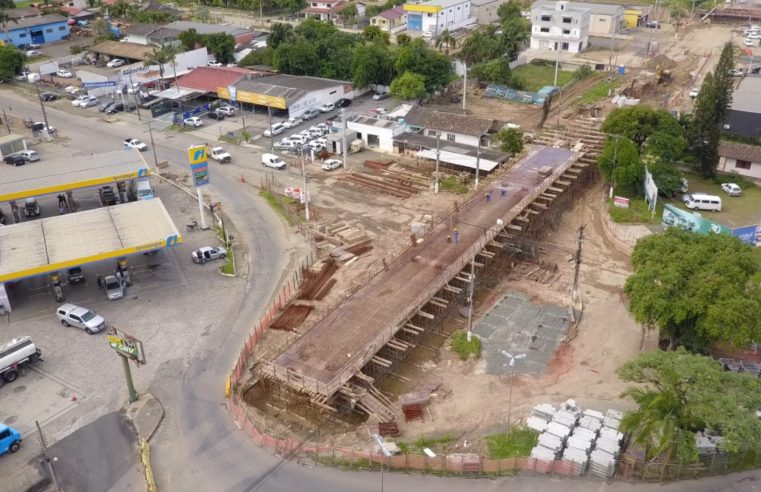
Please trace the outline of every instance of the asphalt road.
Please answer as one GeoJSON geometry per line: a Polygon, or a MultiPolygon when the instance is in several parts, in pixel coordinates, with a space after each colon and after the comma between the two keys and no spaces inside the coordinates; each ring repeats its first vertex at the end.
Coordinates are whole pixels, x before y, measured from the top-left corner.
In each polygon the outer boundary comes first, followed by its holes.
{"type": "MultiPolygon", "coordinates": [[[[312,467],[284,461],[255,445],[233,422],[227,413],[222,385],[239,351],[242,341],[272,296],[290,262],[300,259],[299,245],[289,242],[286,229],[265,203],[255,195],[255,188],[241,185],[235,178],[238,169],[234,166],[214,167],[213,187],[226,204],[225,208],[249,247],[248,263],[250,273],[244,293],[230,293],[240,298],[238,309],[224,314],[207,338],[209,346],[186,364],[181,360],[167,362],[162,374],[153,383],[151,391],[164,405],[167,416],[153,439],[153,467],[160,490],[249,491],[283,492],[302,491],[358,492],[379,490],[449,492],[466,490],[479,491],[624,491],[636,489],[629,483],[554,479],[547,477],[511,477],[494,480],[477,480],[385,473],[381,487],[381,473],[348,472],[322,467],[312,467]]],[[[101,434],[98,428],[109,421],[103,420],[74,433],[56,445],[63,447],[56,454],[72,459],[61,464],[65,479],[94,483],[76,471],[78,465],[89,470],[88,461],[99,462],[108,454],[106,470],[118,475],[133,452],[125,443],[121,425],[112,425],[119,439],[101,434]]],[[[126,133],[138,136],[136,128],[118,124],[106,124],[94,118],[73,116],[64,111],[52,108],[47,111],[50,124],[61,129],[74,155],[119,148],[126,133]]],[[[637,491],[710,491],[735,492],[761,490],[760,472],[713,477],[707,480],[663,485],[636,485],[637,491]]],[[[185,172],[186,146],[196,141],[191,134],[157,133],[155,139],[159,160],[168,160],[173,170],[185,172]]],[[[15,113],[37,114],[39,105],[5,90],[2,94],[3,105],[12,104],[15,113]]],[[[115,480],[98,472],[94,479],[98,490],[108,490],[115,480]]]]}

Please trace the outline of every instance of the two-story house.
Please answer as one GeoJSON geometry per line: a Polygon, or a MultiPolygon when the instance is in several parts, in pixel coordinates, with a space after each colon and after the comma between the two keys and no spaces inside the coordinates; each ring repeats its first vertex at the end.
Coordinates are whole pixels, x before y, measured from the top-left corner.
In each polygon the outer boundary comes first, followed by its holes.
{"type": "Polygon", "coordinates": [[[304,13],[305,18],[315,18],[324,21],[334,21],[338,20],[339,14],[342,10],[351,4],[345,0],[324,0],[312,1],[314,0],[308,2],[308,6],[300,12],[304,13]]]}
{"type": "Polygon", "coordinates": [[[531,14],[532,27],[530,45],[530,49],[558,50],[577,54],[587,48],[589,41],[590,10],[586,7],[571,2],[563,1],[550,2],[543,0],[539,0],[532,5],[531,14]]]}

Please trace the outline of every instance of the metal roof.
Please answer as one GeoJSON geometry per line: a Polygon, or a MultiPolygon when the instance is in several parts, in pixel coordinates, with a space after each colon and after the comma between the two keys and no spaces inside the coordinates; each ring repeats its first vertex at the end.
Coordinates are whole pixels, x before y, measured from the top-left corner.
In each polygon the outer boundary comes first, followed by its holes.
{"type": "Polygon", "coordinates": [[[41,161],[17,167],[4,165],[0,167],[0,203],[30,197],[63,192],[75,189],[95,186],[150,175],[150,169],[137,149],[123,149],[89,156],[82,156],[53,161],[41,161]]]}
{"type": "Polygon", "coordinates": [[[180,31],[186,31],[190,29],[195,29],[197,33],[203,35],[219,33],[224,33],[236,36],[253,32],[251,28],[244,28],[235,26],[219,24],[207,24],[198,22],[184,21],[175,21],[164,26],[164,27],[180,31]]]}
{"type": "Polygon", "coordinates": [[[67,23],[67,18],[57,14],[48,14],[34,17],[28,17],[17,19],[17,22],[10,22],[4,27],[9,31],[14,31],[32,27],[58,23],[67,23]]]}
{"type": "Polygon", "coordinates": [[[24,136],[12,133],[11,134],[5,135],[0,137],[0,145],[11,143],[15,142],[19,140],[24,140],[25,138],[24,136]]]}
{"type": "Polygon", "coordinates": [[[145,60],[151,55],[155,47],[134,43],[114,41],[104,41],[87,49],[91,52],[102,54],[114,57],[118,57],[136,60],[145,60]]]}
{"type": "Polygon", "coordinates": [[[761,113],[761,77],[752,75],[748,75],[742,79],[733,93],[732,100],[731,109],[736,111],[752,113],[761,113]]]}
{"type": "Polygon", "coordinates": [[[79,265],[172,246],[183,240],[160,198],[153,198],[119,205],[41,219],[0,227],[0,283],[44,274],[79,265]]]}

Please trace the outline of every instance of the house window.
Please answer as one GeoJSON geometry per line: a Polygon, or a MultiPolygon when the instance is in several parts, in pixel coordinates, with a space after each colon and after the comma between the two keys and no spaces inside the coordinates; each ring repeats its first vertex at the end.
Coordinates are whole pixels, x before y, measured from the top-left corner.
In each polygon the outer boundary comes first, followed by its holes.
{"type": "Polygon", "coordinates": [[[544,33],[548,33],[550,32],[550,28],[548,27],[542,27],[541,26],[540,31],[544,33]]]}
{"type": "Polygon", "coordinates": [[[571,34],[571,30],[569,29],[563,29],[563,34],[565,35],[569,35],[571,34]]]}
{"type": "Polygon", "coordinates": [[[447,133],[447,140],[453,142],[455,141],[455,134],[449,133],[447,133]]]}
{"type": "Polygon", "coordinates": [[[567,17],[563,17],[562,20],[562,21],[564,24],[568,24],[572,23],[572,18],[567,17]]]}
{"type": "Polygon", "coordinates": [[[751,167],[751,163],[752,162],[743,160],[737,159],[735,164],[735,168],[749,170],[751,167]]]}
{"type": "Polygon", "coordinates": [[[543,15],[542,17],[541,15],[541,21],[546,22],[552,21],[551,20],[551,16],[547,15],[543,15]]]}
{"type": "Polygon", "coordinates": [[[19,33],[18,37],[21,38],[26,38],[27,36],[27,34],[25,33],[19,33]]]}
{"type": "Polygon", "coordinates": [[[46,33],[53,33],[53,29],[52,28],[48,28],[47,30],[46,28],[46,33]]]}
{"type": "Polygon", "coordinates": [[[59,29],[59,31],[65,31],[66,27],[65,26],[61,26],[57,29],[59,29]]]}
{"type": "Polygon", "coordinates": [[[438,133],[434,130],[428,130],[428,136],[436,136],[437,134],[438,133]]]}

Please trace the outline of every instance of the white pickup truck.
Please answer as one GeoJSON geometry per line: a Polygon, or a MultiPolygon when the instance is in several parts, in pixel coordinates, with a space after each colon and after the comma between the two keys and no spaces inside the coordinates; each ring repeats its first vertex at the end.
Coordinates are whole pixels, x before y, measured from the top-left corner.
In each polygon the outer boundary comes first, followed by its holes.
{"type": "Polygon", "coordinates": [[[143,142],[139,140],[132,138],[128,138],[124,140],[124,148],[133,148],[137,149],[142,152],[147,150],[147,145],[143,142]]]}
{"type": "Polygon", "coordinates": [[[9,383],[17,379],[19,373],[18,371],[19,367],[29,362],[36,362],[42,355],[40,351],[28,336],[23,336],[11,340],[10,342],[0,345],[0,374],[5,382],[9,383]]]}
{"type": "Polygon", "coordinates": [[[211,149],[210,156],[213,159],[221,163],[230,163],[233,157],[222,147],[215,147],[211,149]]]}

